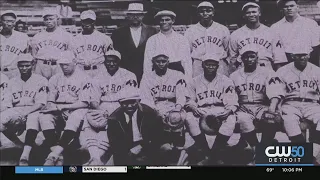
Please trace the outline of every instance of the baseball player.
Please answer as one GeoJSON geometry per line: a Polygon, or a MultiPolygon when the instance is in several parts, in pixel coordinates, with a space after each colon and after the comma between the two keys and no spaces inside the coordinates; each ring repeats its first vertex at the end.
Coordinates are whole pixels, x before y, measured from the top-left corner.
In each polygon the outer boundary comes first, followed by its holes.
{"type": "Polygon", "coordinates": [[[278,34],[283,42],[283,46],[289,62],[292,62],[293,60],[291,56],[301,51],[299,50],[308,47],[312,51],[311,56],[311,62],[319,66],[319,43],[320,45],[319,28],[318,23],[314,20],[309,18],[300,16],[299,13],[299,5],[297,4],[298,0],[278,0],[278,6],[284,14],[283,18],[271,26],[271,28],[274,34],[278,34]]]}
{"type": "Polygon", "coordinates": [[[258,123],[253,121],[258,120],[259,125],[262,129],[262,143],[271,143],[275,136],[278,127],[276,123],[270,123],[266,120],[276,118],[270,115],[276,115],[278,105],[283,97],[283,93],[281,90],[282,84],[281,82],[272,69],[266,68],[259,66],[259,48],[254,45],[248,45],[240,50],[240,55],[244,66],[231,74],[230,77],[233,81],[235,85],[235,90],[238,95],[240,107],[236,114],[238,123],[240,124],[240,129],[242,133],[242,137],[247,141],[254,152],[258,141],[255,130],[255,124],[258,123]],[[267,111],[270,114],[266,114],[267,111]]]}
{"type": "Polygon", "coordinates": [[[145,51],[144,62],[144,75],[148,75],[151,74],[153,69],[152,64],[152,59],[155,53],[160,50],[167,53],[170,58],[170,62],[168,67],[171,69],[180,71],[184,73],[189,80],[192,76],[192,62],[190,54],[190,49],[188,45],[188,41],[183,35],[179,34],[171,28],[175,21],[176,15],[173,11],[164,10],[157,13],[155,16],[160,25],[160,32],[150,37],[147,42],[145,51]]]}
{"type": "Polygon", "coordinates": [[[277,71],[278,75],[284,83],[283,88],[285,95],[281,109],[281,113],[284,123],[284,127],[287,134],[291,142],[305,142],[305,138],[303,136],[301,132],[300,126],[303,119],[309,121],[317,127],[314,133],[312,138],[314,151],[313,152],[314,157],[317,157],[320,151],[320,109],[319,100],[320,94],[319,90],[320,84],[320,68],[307,61],[310,59],[310,49],[302,49],[299,53],[294,54],[293,57],[294,62],[282,67],[277,71]]]}
{"type": "MultiPolygon", "coordinates": [[[[44,165],[57,165],[58,163],[63,164],[62,150],[76,137],[80,127],[81,127],[81,120],[83,119],[85,108],[87,108],[90,100],[84,98],[88,97],[84,95],[85,90],[90,87],[89,77],[80,70],[76,68],[75,62],[73,61],[75,57],[72,51],[65,51],[60,54],[57,62],[62,70],[62,73],[58,73],[50,78],[49,83],[49,89],[48,102],[41,112],[39,119],[39,122],[30,128],[30,140],[27,136],[25,141],[29,140],[31,144],[28,144],[30,149],[34,143],[35,135],[41,129],[45,138],[44,144],[54,152],[59,152],[57,153],[50,153],[46,160],[44,165]],[[60,133],[63,128],[64,130],[59,142],[60,133]]],[[[21,159],[27,159],[31,150],[27,150],[22,153],[21,159]]]]}
{"type": "Polygon", "coordinates": [[[2,29],[0,33],[0,50],[1,54],[0,63],[0,68],[3,74],[4,73],[10,79],[18,75],[19,75],[19,71],[17,67],[17,64],[18,56],[22,53],[26,52],[28,45],[28,40],[29,40],[28,36],[24,33],[19,32],[14,30],[15,24],[17,17],[17,16],[14,11],[3,11],[1,14],[2,29]]]}
{"type": "Polygon", "coordinates": [[[252,45],[258,46],[257,47],[259,55],[259,62],[260,66],[274,68],[276,70],[287,62],[287,60],[282,43],[279,36],[271,31],[271,29],[260,22],[261,11],[259,5],[252,2],[250,2],[245,4],[242,8],[243,17],[246,23],[245,25],[240,28],[236,30],[231,34],[230,43],[230,53],[232,64],[239,68],[240,62],[241,64],[241,59],[239,51],[247,46],[252,45]]]}
{"type": "Polygon", "coordinates": [[[60,53],[65,51],[70,48],[71,39],[73,38],[72,34],[67,32],[63,28],[58,25],[59,17],[58,13],[54,10],[48,10],[43,13],[44,26],[46,26],[46,30],[40,32],[35,35],[30,41],[31,50],[32,54],[36,60],[35,72],[45,77],[49,80],[52,76],[58,73],[61,73],[61,69],[57,63],[57,57],[60,53]]]}
{"type": "Polygon", "coordinates": [[[237,111],[238,105],[238,97],[234,89],[234,85],[231,79],[230,79],[224,75],[217,73],[217,69],[219,68],[219,64],[222,54],[215,54],[211,53],[205,55],[204,58],[203,65],[204,73],[193,78],[193,82],[190,86],[190,98],[187,103],[186,107],[187,113],[187,122],[191,124],[187,125],[192,128],[192,132],[190,127],[190,133],[193,135],[197,135],[202,133],[199,127],[199,119],[210,115],[216,117],[215,121],[222,120],[225,122],[220,124],[219,123],[218,132],[215,132],[216,138],[210,153],[208,154],[209,158],[209,163],[214,163],[221,162],[221,157],[220,151],[226,146],[229,139],[233,133],[235,128],[236,120],[236,116],[233,114],[237,111]]]}
{"type": "Polygon", "coordinates": [[[46,103],[47,99],[48,85],[48,81],[43,77],[37,74],[32,73],[33,57],[29,54],[20,54],[17,65],[20,72],[20,76],[16,76],[9,81],[10,102],[11,102],[13,107],[1,112],[1,116],[0,131],[11,141],[19,146],[23,146],[23,144],[17,136],[16,133],[20,128],[26,125],[27,127],[35,121],[37,121],[39,116],[39,111],[46,103]]]}
{"type": "Polygon", "coordinates": [[[0,79],[1,83],[0,84],[0,89],[1,93],[0,95],[1,101],[0,112],[2,112],[11,107],[12,107],[12,103],[10,98],[10,93],[8,84],[9,82],[9,78],[4,74],[0,72],[0,79]]]}
{"type": "Polygon", "coordinates": [[[201,20],[196,24],[189,27],[186,31],[184,35],[188,40],[190,45],[191,52],[191,56],[193,61],[193,77],[203,74],[202,62],[204,59],[204,55],[209,52],[222,53],[221,61],[218,72],[225,75],[229,75],[228,61],[226,60],[228,53],[228,47],[229,43],[230,35],[229,29],[223,25],[213,21],[214,13],[214,6],[209,2],[206,1],[199,4],[197,8],[198,15],[201,20]]]}
{"type": "MultiPolygon", "coordinates": [[[[168,68],[170,60],[169,55],[159,49],[155,54],[152,59],[154,70],[151,74],[149,74],[142,79],[140,87],[142,96],[142,103],[146,104],[156,109],[164,121],[164,125],[168,124],[166,121],[171,112],[179,112],[183,115],[184,113],[183,108],[186,102],[186,98],[188,95],[187,85],[185,77],[182,73],[168,68]]],[[[209,148],[204,135],[199,133],[195,135],[191,126],[187,126],[189,130],[191,135],[194,139],[198,148],[201,148],[204,152],[209,148]]],[[[184,131],[179,130],[180,133],[170,133],[171,126],[167,128],[170,128],[164,130],[168,131],[172,139],[172,145],[175,147],[184,147],[184,140],[185,136],[184,131]]],[[[186,125],[190,125],[187,122],[186,125]]]]}
{"type": "Polygon", "coordinates": [[[103,65],[104,59],[104,54],[108,51],[113,49],[113,43],[110,37],[96,30],[95,31],[95,26],[96,16],[95,12],[91,10],[87,10],[82,12],[80,16],[83,31],[79,34],[73,39],[72,46],[73,50],[76,55],[76,60],[78,67],[92,77],[96,76],[99,73],[104,69],[105,71],[105,66],[103,65]]]}

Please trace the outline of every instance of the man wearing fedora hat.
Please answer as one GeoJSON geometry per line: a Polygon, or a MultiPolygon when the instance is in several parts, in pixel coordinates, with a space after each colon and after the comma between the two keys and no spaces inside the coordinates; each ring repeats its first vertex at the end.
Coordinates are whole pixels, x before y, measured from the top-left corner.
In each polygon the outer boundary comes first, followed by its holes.
{"type": "Polygon", "coordinates": [[[120,67],[124,68],[134,73],[137,77],[138,83],[140,83],[142,77],[143,71],[143,62],[146,43],[149,38],[156,33],[156,29],[150,26],[148,26],[142,23],[144,17],[146,13],[144,10],[143,4],[139,3],[130,3],[128,8],[127,15],[127,20],[129,21],[129,25],[122,27],[118,29],[113,32],[111,37],[113,41],[115,49],[121,53],[122,57],[120,67]]]}
{"type": "Polygon", "coordinates": [[[110,151],[113,155],[114,165],[153,165],[158,164],[157,155],[162,144],[163,129],[162,122],[157,113],[157,112],[150,107],[140,102],[141,99],[140,94],[138,89],[134,87],[128,87],[121,90],[118,95],[119,102],[121,106],[110,115],[108,119],[108,126],[107,130],[110,147],[110,151]]]}

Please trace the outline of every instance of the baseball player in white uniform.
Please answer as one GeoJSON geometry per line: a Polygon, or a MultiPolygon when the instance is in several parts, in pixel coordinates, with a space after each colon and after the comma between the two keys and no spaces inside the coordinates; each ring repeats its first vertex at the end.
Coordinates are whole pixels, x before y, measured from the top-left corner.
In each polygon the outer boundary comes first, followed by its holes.
{"type": "Polygon", "coordinates": [[[239,111],[236,112],[237,120],[240,125],[242,136],[252,148],[253,152],[258,142],[255,129],[255,124],[259,123],[259,126],[262,131],[262,143],[271,143],[275,136],[278,127],[276,123],[268,123],[266,118],[271,118],[269,117],[265,117],[265,112],[269,112],[274,115],[278,110],[277,108],[283,96],[283,92],[281,90],[282,84],[274,71],[268,68],[264,68],[259,65],[259,48],[254,45],[249,45],[242,48],[240,55],[243,63],[243,67],[234,72],[230,75],[230,79],[232,79],[235,85],[235,90],[239,98],[239,111]]]}
{"type": "Polygon", "coordinates": [[[300,49],[305,49],[303,48],[308,47],[312,53],[310,54],[310,58],[311,58],[309,62],[311,62],[319,66],[319,50],[320,38],[319,27],[318,23],[314,20],[309,18],[300,16],[299,13],[299,5],[297,4],[298,0],[278,0],[278,6],[284,14],[283,18],[271,26],[274,34],[278,34],[283,42],[283,46],[289,62],[293,62],[292,55],[300,52],[300,49]]]}
{"type": "Polygon", "coordinates": [[[16,76],[9,81],[10,95],[10,100],[13,107],[1,112],[1,116],[0,131],[10,140],[18,145],[24,145],[19,139],[16,134],[17,130],[22,126],[26,125],[28,128],[33,122],[38,120],[39,115],[39,111],[46,103],[47,99],[48,85],[48,81],[43,77],[39,75],[32,72],[33,61],[33,57],[29,54],[20,54],[18,61],[18,68],[20,72],[20,76],[16,76]]]}
{"type": "Polygon", "coordinates": [[[284,123],[284,127],[289,138],[293,142],[305,142],[305,139],[302,134],[300,127],[302,120],[306,120],[311,122],[316,128],[312,138],[314,150],[313,154],[316,158],[320,151],[320,106],[319,102],[320,96],[320,68],[309,62],[308,61],[310,57],[310,49],[302,49],[299,53],[294,54],[292,58],[294,61],[287,65],[281,68],[277,71],[278,75],[284,83],[283,88],[285,95],[281,109],[282,113],[281,112],[284,123]]]}
{"type": "Polygon", "coordinates": [[[45,145],[52,150],[45,161],[44,165],[58,165],[63,163],[63,159],[62,152],[74,138],[77,138],[78,133],[81,129],[81,121],[83,118],[83,111],[85,111],[89,104],[89,100],[85,94],[87,89],[89,89],[91,84],[88,76],[76,67],[74,60],[75,57],[72,51],[64,51],[58,58],[57,62],[62,69],[62,73],[59,73],[50,78],[49,83],[49,89],[48,102],[45,107],[41,112],[38,125],[33,128],[34,134],[41,129],[45,138],[45,145]],[[60,133],[63,128],[64,131],[60,139],[60,133]]]}
{"type": "Polygon", "coordinates": [[[29,37],[25,34],[14,30],[15,24],[17,17],[17,15],[12,11],[2,11],[1,14],[2,29],[0,33],[0,52],[1,56],[0,61],[0,66],[1,72],[5,74],[10,79],[18,75],[19,75],[19,71],[17,67],[17,63],[18,57],[21,53],[23,53],[27,51],[29,37]]]}
{"type": "Polygon", "coordinates": [[[253,45],[257,46],[258,51],[259,55],[259,65],[262,67],[274,68],[276,70],[287,62],[287,60],[282,43],[279,36],[275,33],[268,27],[260,22],[261,11],[259,5],[252,2],[250,2],[245,4],[242,8],[243,17],[246,23],[245,25],[240,28],[236,30],[231,34],[230,43],[230,51],[231,61],[234,66],[239,67],[241,60],[240,51],[247,46],[253,45]]]}
{"type": "Polygon", "coordinates": [[[82,26],[83,31],[79,34],[73,39],[72,46],[73,50],[76,55],[76,60],[78,67],[92,77],[93,77],[100,73],[100,71],[104,71],[105,67],[103,63],[104,61],[104,54],[108,51],[113,49],[113,43],[110,37],[96,30],[95,31],[95,26],[96,16],[95,12],[91,10],[87,10],[82,12],[80,16],[81,20],[82,26]]]}
{"type": "Polygon", "coordinates": [[[211,52],[224,54],[221,57],[221,62],[218,71],[220,73],[228,76],[229,74],[228,62],[227,58],[228,54],[228,49],[230,37],[230,33],[228,28],[223,25],[213,21],[214,13],[214,6],[209,2],[206,1],[199,4],[197,8],[198,14],[200,21],[196,24],[189,27],[186,31],[184,35],[188,40],[190,45],[191,52],[191,56],[193,61],[193,77],[203,74],[202,62],[206,53],[211,53],[211,52]]]}
{"type": "Polygon", "coordinates": [[[188,112],[187,117],[187,121],[192,128],[192,132],[190,128],[190,134],[197,135],[201,133],[199,126],[199,118],[209,115],[214,115],[218,119],[223,119],[224,121],[220,127],[217,127],[218,131],[214,133],[217,135],[210,153],[208,154],[209,158],[209,163],[217,163],[219,160],[221,163],[220,150],[226,146],[229,139],[233,133],[235,128],[236,121],[236,117],[234,114],[238,108],[238,97],[234,89],[234,85],[231,79],[230,79],[224,75],[217,73],[217,69],[219,68],[219,63],[221,58],[221,54],[215,54],[211,53],[204,56],[202,64],[204,71],[204,73],[193,78],[193,82],[190,86],[190,98],[187,103],[186,108],[188,112]]]}
{"type": "Polygon", "coordinates": [[[184,73],[189,80],[192,76],[192,61],[190,53],[190,49],[188,45],[188,40],[182,35],[176,32],[171,28],[175,21],[176,15],[173,11],[164,10],[159,12],[155,16],[155,18],[160,25],[160,32],[154,35],[149,38],[146,44],[144,60],[144,75],[148,75],[152,73],[153,67],[152,59],[156,51],[161,51],[166,52],[170,58],[169,69],[177,70],[184,73]]]}
{"type": "Polygon", "coordinates": [[[11,97],[8,84],[9,82],[9,78],[4,74],[0,72],[0,92],[1,90],[0,95],[1,101],[0,112],[2,112],[6,110],[7,109],[12,107],[12,102],[9,100],[11,100],[10,95],[11,97]]]}
{"type": "Polygon", "coordinates": [[[58,25],[59,20],[59,16],[57,11],[53,10],[48,10],[43,13],[44,26],[45,24],[46,29],[36,34],[30,41],[31,50],[32,54],[36,60],[35,72],[47,78],[48,80],[54,75],[61,72],[61,69],[57,63],[57,57],[60,53],[65,51],[69,49],[71,41],[73,37],[71,33],[68,32],[58,25]]]}

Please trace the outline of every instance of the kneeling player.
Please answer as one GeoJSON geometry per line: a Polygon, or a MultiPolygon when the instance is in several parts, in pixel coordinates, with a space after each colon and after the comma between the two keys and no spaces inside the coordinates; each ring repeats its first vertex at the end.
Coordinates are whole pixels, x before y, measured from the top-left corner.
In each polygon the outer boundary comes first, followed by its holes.
{"type": "MultiPolygon", "coordinates": [[[[74,56],[71,51],[62,52],[58,61],[63,73],[59,73],[50,78],[49,83],[49,91],[48,102],[46,106],[42,111],[39,124],[45,138],[44,144],[52,149],[54,151],[49,154],[44,165],[52,166],[57,164],[62,165],[63,161],[62,150],[70,143],[72,139],[76,137],[78,131],[81,125],[81,120],[84,115],[82,113],[88,106],[89,101],[83,93],[90,87],[89,78],[81,71],[76,68],[76,64],[73,62],[74,56]],[[59,142],[61,129],[65,129],[61,138],[59,142]]],[[[30,129],[29,132],[33,134],[26,138],[32,143],[28,144],[29,148],[34,142],[38,129],[30,129]]],[[[30,153],[24,152],[24,157],[30,153]]]]}
{"type": "Polygon", "coordinates": [[[235,128],[236,120],[234,113],[238,107],[238,97],[234,90],[234,85],[231,79],[221,74],[217,73],[220,58],[219,55],[211,54],[207,54],[204,61],[201,63],[205,73],[194,77],[193,82],[190,86],[190,99],[185,107],[189,112],[187,116],[187,121],[189,124],[191,135],[198,135],[202,133],[199,127],[199,119],[206,120],[208,124],[211,124],[208,130],[205,122],[200,122],[200,124],[204,133],[212,135],[217,135],[209,156],[210,163],[222,162],[219,156],[221,156],[219,152],[226,146],[229,139],[233,133],[235,128]],[[215,129],[215,131],[209,132],[211,128],[215,129]]]}
{"type": "MultiPolygon", "coordinates": [[[[9,83],[10,90],[9,90],[11,102],[13,107],[1,112],[1,118],[0,131],[10,140],[18,145],[23,145],[22,143],[16,135],[17,128],[26,125],[27,130],[35,125],[38,121],[39,115],[39,111],[46,103],[47,99],[48,81],[43,77],[37,74],[32,73],[33,57],[29,54],[23,54],[19,56],[18,64],[18,68],[20,72],[20,76],[15,77],[10,80],[9,83]]],[[[22,158],[23,163],[28,160],[22,158]]],[[[27,137],[30,136],[30,132],[27,132],[27,137]]],[[[31,143],[26,140],[26,144],[31,143]]],[[[25,130],[24,128],[22,132],[25,130]]]]}
{"type": "Polygon", "coordinates": [[[258,56],[257,49],[253,46],[246,46],[243,54],[240,55],[244,66],[230,75],[230,79],[232,79],[235,85],[235,89],[238,95],[240,107],[237,113],[237,120],[240,125],[242,136],[254,150],[258,142],[255,129],[255,124],[259,123],[258,127],[262,129],[262,143],[271,143],[275,135],[279,125],[273,121],[275,118],[278,105],[283,95],[281,89],[282,83],[271,68],[264,68],[258,65],[258,56]],[[258,120],[258,123],[253,121],[258,120]]]}

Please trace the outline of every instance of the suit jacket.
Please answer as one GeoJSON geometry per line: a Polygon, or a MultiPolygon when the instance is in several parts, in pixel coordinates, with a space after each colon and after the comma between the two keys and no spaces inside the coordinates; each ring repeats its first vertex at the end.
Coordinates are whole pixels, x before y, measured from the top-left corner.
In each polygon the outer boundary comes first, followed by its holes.
{"type": "Polygon", "coordinates": [[[144,25],[142,25],[140,41],[138,47],[135,46],[130,30],[130,27],[128,26],[123,27],[118,29],[113,32],[111,37],[113,41],[114,49],[115,49],[121,53],[122,59],[120,63],[120,66],[134,73],[137,77],[138,83],[140,83],[143,73],[144,54],[146,43],[148,39],[148,38],[157,33],[157,31],[155,28],[144,25]]]}
{"type": "MultiPolygon", "coordinates": [[[[144,104],[140,104],[138,109],[137,116],[137,121],[138,127],[142,136],[142,140],[138,143],[142,146],[142,153],[148,158],[145,165],[150,164],[158,164],[154,158],[159,151],[162,144],[164,144],[162,139],[163,135],[163,127],[161,119],[158,115],[155,110],[144,104]]],[[[108,124],[107,131],[110,145],[110,149],[113,155],[115,165],[127,165],[131,164],[130,157],[128,156],[129,150],[138,144],[136,143],[133,142],[132,127],[131,123],[127,124],[123,109],[124,108],[120,107],[112,113],[108,119],[108,124]]]]}

